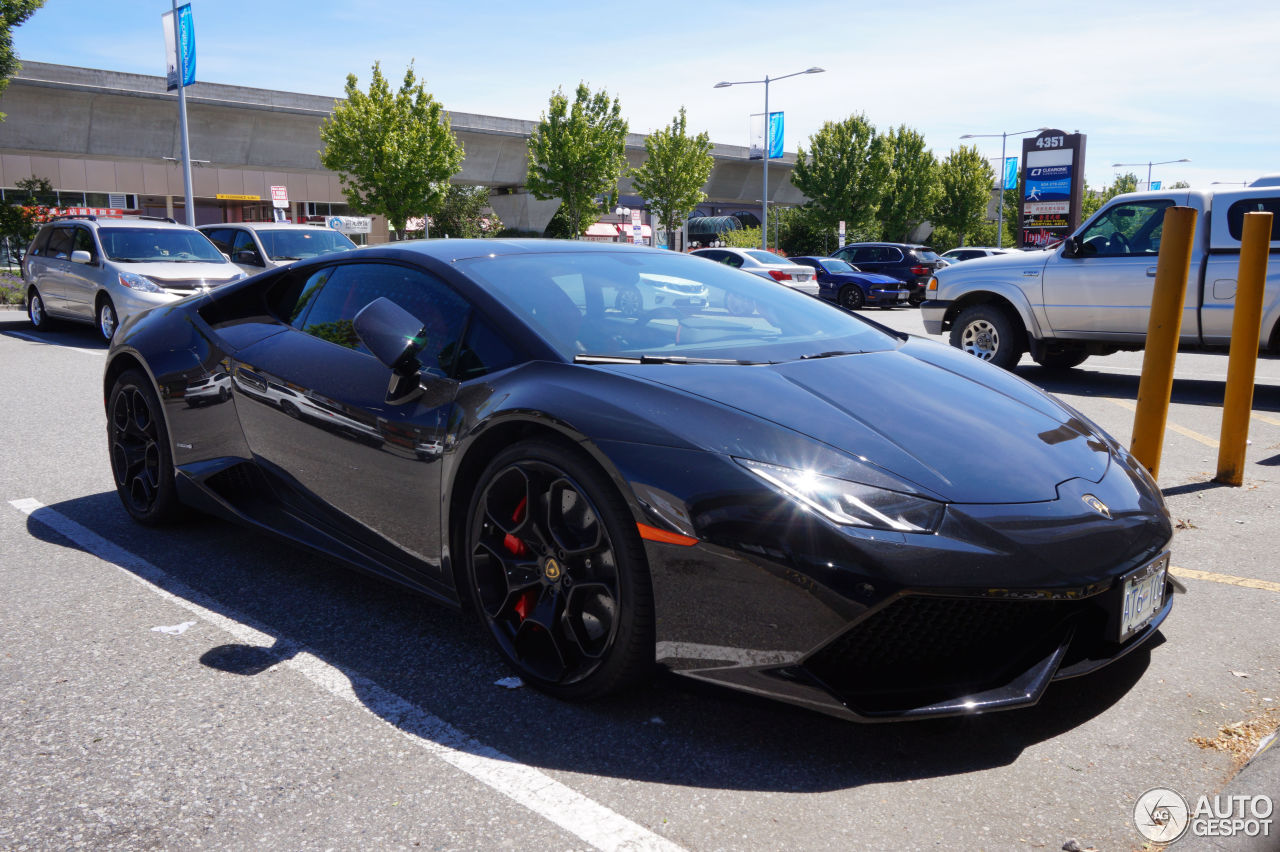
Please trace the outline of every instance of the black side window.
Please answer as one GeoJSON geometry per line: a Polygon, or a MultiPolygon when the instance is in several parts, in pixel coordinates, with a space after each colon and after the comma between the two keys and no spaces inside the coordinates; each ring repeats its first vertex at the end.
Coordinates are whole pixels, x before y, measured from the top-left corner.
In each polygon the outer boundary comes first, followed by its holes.
{"type": "Polygon", "coordinates": [[[380,297],[388,298],[422,321],[426,343],[419,357],[425,367],[449,371],[458,352],[458,342],[469,308],[465,301],[445,285],[427,274],[411,268],[381,263],[354,263],[325,268],[308,282],[298,303],[311,302],[309,310],[298,314],[293,324],[306,333],[348,348],[367,353],[355,332],[353,322],[355,315],[369,303],[380,297]],[[318,292],[312,297],[309,292],[318,287],[318,292]]]}
{"type": "Polygon", "coordinates": [[[902,251],[898,249],[890,247],[885,247],[880,250],[883,254],[883,260],[895,263],[900,262],[904,260],[904,255],[902,251]]]}
{"type": "Polygon", "coordinates": [[[46,227],[39,232],[33,241],[29,253],[33,256],[44,256],[47,252],[47,245],[52,232],[55,229],[46,227]]]}
{"type": "Polygon", "coordinates": [[[1273,213],[1271,237],[1272,241],[1280,240],[1280,198],[1255,198],[1236,201],[1228,209],[1227,217],[1229,233],[1233,239],[1238,240],[1242,238],[1244,215],[1249,212],[1269,212],[1273,213]]]}
{"type": "Polygon", "coordinates": [[[244,230],[236,230],[230,254],[234,262],[263,265],[263,261],[251,234],[244,230]]]}
{"type": "Polygon", "coordinates": [[[442,354],[441,360],[445,362],[454,360],[454,376],[461,382],[516,364],[518,357],[516,353],[501,336],[496,333],[490,324],[478,315],[475,315],[455,360],[449,357],[450,352],[442,354]]]}
{"type": "Polygon", "coordinates": [[[234,237],[234,230],[227,228],[219,228],[202,231],[205,235],[215,246],[219,251],[229,256],[231,253],[231,243],[234,237]]]}
{"type": "Polygon", "coordinates": [[[85,228],[76,228],[74,233],[73,250],[78,251],[85,251],[89,253],[91,262],[97,262],[97,251],[94,239],[91,233],[85,228]]]}
{"type": "Polygon", "coordinates": [[[60,259],[69,259],[74,241],[74,229],[67,227],[56,227],[50,236],[46,250],[44,254],[49,257],[60,259]]]}

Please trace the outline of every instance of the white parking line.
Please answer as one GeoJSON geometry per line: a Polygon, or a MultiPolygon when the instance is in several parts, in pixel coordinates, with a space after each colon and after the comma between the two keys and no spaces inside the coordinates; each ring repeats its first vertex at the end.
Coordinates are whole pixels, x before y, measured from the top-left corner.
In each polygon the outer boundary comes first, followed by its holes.
{"type": "Polygon", "coordinates": [[[629,820],[546,775],[478,741],[439,718],[357,673],[346,673],[318,658],[304,646],[285,637],[274,637],[238,614],[225,615],[210,608],[219,605],[212,599],[178,581],[160,569],[38,501],[30,498],[10,501],[12,506],[67,538],[88,553],[114,566],[160,596],[235,637],[240,642],[295,654],[281,665],[294,669],[316,685],[366,711],[425,750],[601,850],[681,850],[679,846],[629,820]]]}

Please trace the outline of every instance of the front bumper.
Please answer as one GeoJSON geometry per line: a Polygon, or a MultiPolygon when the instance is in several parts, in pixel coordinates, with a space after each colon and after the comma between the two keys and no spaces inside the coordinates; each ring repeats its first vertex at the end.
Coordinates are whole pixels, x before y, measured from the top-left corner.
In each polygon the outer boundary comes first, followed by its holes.
{"type": "Polygon", "coordinates": [[[920,307],[921,315],[926,333],[933,335],[939,335],[943,333],[944,318],[952,303],[948,300],[925,300],[920,307]]]}

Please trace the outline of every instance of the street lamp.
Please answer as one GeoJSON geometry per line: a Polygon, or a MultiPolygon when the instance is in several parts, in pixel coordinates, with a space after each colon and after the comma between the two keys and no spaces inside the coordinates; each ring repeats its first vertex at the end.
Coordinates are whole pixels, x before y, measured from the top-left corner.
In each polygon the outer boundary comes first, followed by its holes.
{"type": "Polygon", "coordinates": [[[763,166],[764,175],[763,179],[762,222],[762,249],[768,250],[768,239],[767,235],[768,227],[768,165],[770,157],[769,131],[770,121],[768,102],[768,91],[770,82],[805,74],[823,73],[826,70],[815,66],[804,70],[785,75],[774,77],[765,76],[763,80],[747,81],[721,81],[712,88],[723,88],[735,85],[764,84],[764,114],[765,132],[763,166]]]}
{"type": "Polygon", "coordinates": [[[999,136],[1002,140],[1001,166],[999,180],[999,207],[997,237],[997,248],[1002,248],[1003,228],[1003,209],[1004,205],[1006,156],[1007,140],[1008,136],[1018,136],[1047,131],[1048,127],[1041,127],[1030,130],[1010,133],[1004,132],[997,134],[964,134],[959,139],[984,138],[992,138],[999,136]]]}
{"type": "Polygon", "coordinates": [[[1123,163],[1113,163],[1112,168],[1147,165],[1148,169],[1147,191],[1151,189],[1151,173],[1153,165],[1161,165],[1175,163],[1192,162],[1187,157],[1181,159],[1155,162],[1123,163]]]}

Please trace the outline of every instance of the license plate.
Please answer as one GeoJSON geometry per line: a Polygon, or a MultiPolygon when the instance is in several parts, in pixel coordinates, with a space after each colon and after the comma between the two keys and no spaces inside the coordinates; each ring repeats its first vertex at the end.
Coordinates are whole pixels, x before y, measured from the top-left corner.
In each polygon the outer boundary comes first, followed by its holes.
{"type": "Polygon", "coordinates": [[[1123,642],[1148,625],[1163,607],[1167,572],[1170,556],[1166,553],[1122,578],[1121,586],[1122,600],[1118,640],[1123,642]]]}

